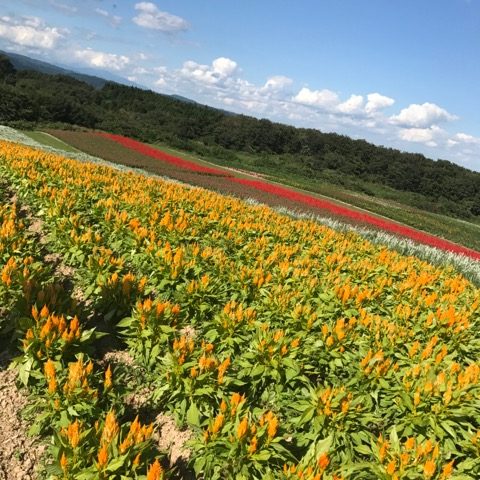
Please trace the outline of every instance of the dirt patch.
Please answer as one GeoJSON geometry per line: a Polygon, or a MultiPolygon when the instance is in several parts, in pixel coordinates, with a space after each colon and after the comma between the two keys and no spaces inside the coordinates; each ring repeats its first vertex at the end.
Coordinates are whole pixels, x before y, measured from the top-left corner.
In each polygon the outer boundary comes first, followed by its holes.
{"type": "Polygon", "coordinates": [[[102,364],[110,364],[108,363],[117,364],[123,364],[132,367],[136,367],[135,361],[128,351],[119,350],[112,351],[106,352],[102,360],[102,364]]]}
{"type": "Polygon", "coordinates": [[[27,402],[27,396],[16,387],[16,372],[12,370],[7,370],[5,361],[0,360],[0,480],[32,480],[37,478],[36,471],[46,450],[46,446],[39,443],[38,439],[27,436],[28,425],[21,418],[20,414],[27,402]]]}
{"type": "Polygon", "coordinates": [[[191,326],[186,326],[180,330],[180,334],[188,338],[195,339],[197,335],[196,330],[191,326]]]}
{"type": "Polygon", "coordinates": [[[161,450],[164,450],[169,452],[170,465],[172,466],[178,463],[185,463],[190,458],[191,452],[185,445],[193,437],[193,433],[189,430],[180,430],[176,425],[174,420],[171,416],[164,414],[159,414],[156,418],[154,423],[155,427],[154,439],[161,450]]]}
{"type": "Polygon", "coordinates": [[[32,221],[28,227],[28,231],[29,231],[34,234],[39,236],[39,240],[42,244],[46,243],[46,240],[43,234],[44,228],[44,222],[40,219],[36,218],[32,217],[34,218],[28,219],[32,221]]]}

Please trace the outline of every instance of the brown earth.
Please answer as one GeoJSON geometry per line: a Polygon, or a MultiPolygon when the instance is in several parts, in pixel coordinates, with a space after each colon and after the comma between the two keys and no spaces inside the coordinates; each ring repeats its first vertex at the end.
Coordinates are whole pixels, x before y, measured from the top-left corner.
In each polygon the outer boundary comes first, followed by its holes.
{"type": "Polygon", "coordinates": [[[21,412],[27,403],[27,394],[16,386],[16,371],[7,369],[8,361],[4,356],[0,361],[0,480],[32,480],[37,478],[36,471],[46,450],[46,446],[40,443],[38,438],[27,436],[29,426],[21,417],[21,412]]]}

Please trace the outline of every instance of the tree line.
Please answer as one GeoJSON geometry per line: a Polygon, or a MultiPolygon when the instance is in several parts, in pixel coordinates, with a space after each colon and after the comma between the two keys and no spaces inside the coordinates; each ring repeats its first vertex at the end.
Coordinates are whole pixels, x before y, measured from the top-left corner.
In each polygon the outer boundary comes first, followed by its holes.
{"type": "Polygon", "coordinates": [[[248,165],[266,173],[274,172],[278,175],[292,176],[310,182],[324,182],[342,185],[371,194],[378,194],[378,187],[409,193],[412,204],[432,211],[462,218],[480,217],[480,173],[471,171],[446,160],[433,161],[420,154],[412,154],[332,133],[326,133],[313,129],[299,128],[243,115],[238,115],[142,89],[109,82],[99,89],[76,79],[61,75],[50,75],[33,71],[16,71],[7,57],[0,55],[0,123],[27,128],[42,126],[83,127],[103,130],[130,136],[149,143],[161,142],[238,166],[248,158],[254,158],[254,164],[248,165]]]}

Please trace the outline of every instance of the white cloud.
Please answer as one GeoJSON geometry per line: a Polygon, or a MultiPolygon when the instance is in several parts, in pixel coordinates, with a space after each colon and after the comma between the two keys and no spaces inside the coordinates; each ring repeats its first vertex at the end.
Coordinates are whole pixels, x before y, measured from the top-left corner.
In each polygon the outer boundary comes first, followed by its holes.
{"type": "Polygon", "coordinates": [[[238,66],[236,62],[225,57],[219,57],[213,61],[211,65],[207,65],[199,64],[193,61],[188,61],[184,63],[180,73],[184,78],[203,84],[212,86],[222,84],[235,75],[238,70],[238,66]]]}
{"type": "Polygon", "coordinates": [[[453,141],[456,143],[478,144],[480,144],[480,139],[479,137],[475,137],[471,135],[463,133],[458,133],[454,136],[453,141]]]}
{"type": "Polygon", "coordinates": [[[159,10],[155,4],[150,2],[140,2],[135,5],[135,9],[139,12],[137,16],[133,17],[133,22],[142,27],[159,31],[166,33],[173,33],[188,30],[189,26],[188,22],[182,18],[172,14],[159,10]]]}
{"type": "Polygon", "coordinates": [[[71,14],[77,13],[78,12],[78,8],[77,7],[62,3],[55,0],[49,0],[49,4],[53,7],[64,12],[71,14]]]}
{"type": "Polygon", "coordinates": [[[280,75],[272,76],[272,77],[268,78],[263,88],[266,91],[270,91],[279,92],[285,90],[293,84],[293,80],[288,77],[280,75]]]}
{"type": "Polygon", "coordinates": [[[399,137],[403,140],[410,142],[422,143],[430,147],[436,147],[438,144],[438,140],[445,132],[437,126],[433,126],[429,128],[413,128],[401,129],[399,132],[399,137]]]}
{"type": "Polygon", "coordinates": [[[363,112],[363,108],[364,100],[363,96],[357,95],[352,94],[349,99],[339,105],[338,104],[338,109],[341,113],[348,114],[352,114],[359,113],[363,112]]]}
{"type": "Polygon", "coordinates": [[[233,75],[236,71],[238,67],[237,63],[229,58],[223,57],[219,57],[212,62],[213,71],[217,73],[223,77],[227,77],[233,75]]]}
{"type": "MultiPolygon", "coordinates": [[[[239,113],[244,113],[260,117],[266,116],[274,121],[293,123],[298,126],[310,128],[317,128],[325,132],[335,132],[348,135],[354,138],[364,138],[375,143],[410,151],[418,151],[428,155],[436,155],[441,158],[449,158],[462,164],[475,161],[475,156],[480,158],[480,138],[463,133],[454,134],[443,129],[438,125],[416,126],[404,125],[395,121],[383,111],[395,103],[394,99],[378,93],[371,93],[367,95],[352,94],[342,98],[336,91],[325,89],[312,89],[304,87],[292,95],[290,90],[294,80],[280,75],[268,77],[265,82],[254,84],[243,78],[240,66],[232,59],[221,57],[208,64],[202,64],[191,60],[184,63],[180,69],[170,69],[163,66],[148,69],[152,80],[144,82],[164,93],[176,93],[190,97],[200,102],[239,113]]],[[[400,111],[399,116],[404,117],[403,111],[411,107],[400,111]]],[[[446,117],[451,118],[447,112],[446,117]]]]}
{"type": "Polygon", "coordinates": [[[103,68],[109,70],[120,71],[127,67],[130,63],[130,58],[126,56],[102,52],[88,49],[74,51],[75,58],[88,65],[97,68],[103,68]]]}
{"type": "Polygon", "coordinates": [[[389,97],[382,95],[378,93],[372,93],[367,95],[367,103],[365,107],[365,112],[368,114],[372,114],[391,106],[395,103],[395,100],[389,97]]]}
{"type": "Polygon", "coordinates": [[[47,26],[43,20],[37,17],[23,17],[19,20],[6,16],[0,18],[0,37],[15,45],[26,47],[30,47],[49,50],[55,48],[60,40],[66,36],[68,30],[47,26]]]}
{"type": "Polygon", "coordinates": [[[415,128],[424,129],[440,123],[457,119],[457,117],[451,114],[444,109],[435,104],[426,102],[421,105],[417,104],[412,104],[401,110],[399,114],[390,118],[393,123],[409,128],[415,128]]]}
{"type": "Polygon", "coordinates": [[[121,23],[122,19],[120,16],[114,15],[105,10],[100,8],[95,8],[95,13],[107,19],[112,26],[117,26],[121,23]]]}
{"type": "Polygon", "coordinates": [[[339,100],[338,95],[334,92],[330,90],[326,89],[320,90],[311,90],[307,87],[303,87],[297,94],[293,99],[293,101],[301,104],[313,106],[318,107],[324,109],[328,109],[338,104],[339,100]]]}

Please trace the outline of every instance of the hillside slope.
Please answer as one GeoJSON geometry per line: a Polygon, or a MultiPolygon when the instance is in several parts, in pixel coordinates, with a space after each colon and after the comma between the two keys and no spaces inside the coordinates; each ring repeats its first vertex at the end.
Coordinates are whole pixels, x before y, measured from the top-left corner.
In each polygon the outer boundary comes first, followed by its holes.
{"type": "Polygon", "coordinates": [[[100,129],[133,137],[146,142],[162,142],[195,152],[219,163],[270,174],[315,191],[330,183],[371,195],[394,200],[430,211],[480,222],[480,173],[468,170],[445,160],[433,161],[419,154],[412,154],[377,146],[336,134],[327,134],[311,129],[301,129],[241,115],[230,115],[222,111],[136,88],[109,83],[98,89],[72,78],[25,71],[3,73],[3,83],[0,76],[0,92],[3,101],[0,107],[0,122],[28,122],[27,125],[38,124],[76,125],[100,129]]]}

